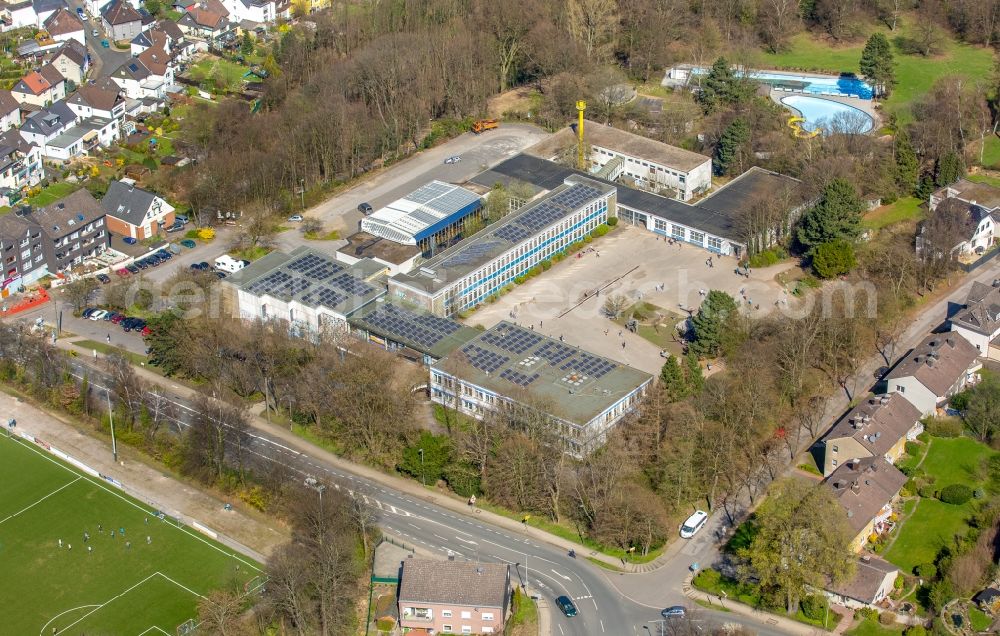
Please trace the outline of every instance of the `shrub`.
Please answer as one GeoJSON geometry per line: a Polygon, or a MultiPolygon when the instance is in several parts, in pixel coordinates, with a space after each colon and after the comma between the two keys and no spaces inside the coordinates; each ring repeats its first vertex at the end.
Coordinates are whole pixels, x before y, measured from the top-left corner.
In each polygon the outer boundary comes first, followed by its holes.
{"type": "Polygon", "coordinates": [[[936,498],[938,493],[937,489],[933,487],[934,486],[929,484],[922,486],[918,489],[918,493],[920,497],[928,499],[932,498],[936,498]]]}
{"type": "Polygon", "coordinates": [[[890,611],[885,611],[880,614],[879,619],[879,623],[885,626],[889,626],[896,623],[896,614],[890,611]]]}
{"type": "Polygon", "coordinates": [[[600,237],[606,235],[610,229],[608,225],[602,224],[593,229],[590,234],[594,237],[600,237]]]}
{"type": "Polygon", "coordinates": [[[927,636],[927,630],[921,625],[912,625],[903,632],[905,636],[927,636]]]}
{"type": "Polygon", "coordinates": [[[968,486],[964,484],[951,484],[940,490],[939,497],[942,502],[954,505],[961,505],[969,501],[973,495],[972,489],[968,486]]]}
{"type": "Polygon", "coordinates": [[[855,618],[860,619],[878,620],[878,613],[875,609],[868,607],[863,607],[855,611],[855,618]]]}
{"type": "Polygon", "coordinates": [[[967,410],[970,400],[970,390],[965,390],[952,396],[949,401],[950,406],[954,409],[961,412],[967,410]]]}
{"type": "Polygon", "coordinates": [[[914,571],[916,575],[926,580],[935,578],[937,574],[937,567],[932,563],[924,563],[917,566],[914,571]]]}
{"type": "Polygon", "coordinates": [[[787,257],[787,253],[781,246],[775,246],[757,253],[750,257],[748,265],[752,268],[761,268],[773,265],[787,257]]]}
{"type": "Polygon", "coordinates": [[[826,279],[833,278],[850,272],[857,264],[853,246],[845,240],[836,240],[819,245],[815,250],[812,259],[812,267],[817,276],[826,279]]]}
{"type": "Polygon", "coordinates": [[[905,580],[902,575],[898,575],[895,579],[893,585],[895,590],[902,590],[905,584],[905,580]]]}
{"type": "Polygon", "coordinates": [[[828,607],[828,601],[824,596],[818,595],[807,595],[800,601],[800,607],[803,614],[808,618],[816,620],[822,620],[828,607]]]}
{"type": "Polygon", "coordinates": [[[553,261],[550,259],[545,259],[547,260],[543,260],[540,264],[543,270],[547,271],[548,270],[552,267],[553,261]]]}
{"type": "Polygon", "coordinates": [[[615,227],[617,224],[619,219],[616,217],[609,217],[606,222],[606,224],[610,227],[615,227]]]}
{"type": "Polygon", "coordinates": [[[930,434],[925,431],[917,435],[917,440],[925,444],[929,442],[930,438],[930,434]]]}
{"type": "Polygon", "coordinates": [[[957,437],[961,435],[963,431],[963,424],[960,420],[953,418],[929,418],[925,423],[926,430],[930,435],[938,437],[949,438],[957,437]]]}
{"type": "Polygon", "coordinates": [[[593,238],[591,234],[584,235],[583,242],[588,244],[592,242],[593,238]]]}
{"type": "Polygon", "coordinates": [[[921,446],[918,442],[909,441],[905,443],[905,451],[908,455],[916,457],[921,451],[921,446]]]}

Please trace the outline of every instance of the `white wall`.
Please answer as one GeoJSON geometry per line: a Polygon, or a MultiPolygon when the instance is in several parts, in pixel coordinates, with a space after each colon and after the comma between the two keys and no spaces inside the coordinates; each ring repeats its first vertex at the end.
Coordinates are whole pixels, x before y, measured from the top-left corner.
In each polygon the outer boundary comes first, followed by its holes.
{"type": "Polygon", "coordinates": [[[596,145],[592,145],[591,159],[593,163],[603,166],[614,158],[619,157],[624,160],[623,173],[628,176],[637,177],[645,181],[649,184],[658,184],[676,189],[679,194],[678,198],[687,201],[695,195],[696,191],[705,190],[711,187],[711,160],[707,158],[703,163],[690,171],[685,171],[638,157],[627,155],[612,149],[596,145]]]}
{"type": "Polygon", "coordinates": [[[936,412],[938,400],[938,396],[935,395],[914,377],[910,376],[901,378],[887,379],[887,392],[892,393],[899,393],[903,396],[920,411],[923,416],[932,415],[936,412]]]}

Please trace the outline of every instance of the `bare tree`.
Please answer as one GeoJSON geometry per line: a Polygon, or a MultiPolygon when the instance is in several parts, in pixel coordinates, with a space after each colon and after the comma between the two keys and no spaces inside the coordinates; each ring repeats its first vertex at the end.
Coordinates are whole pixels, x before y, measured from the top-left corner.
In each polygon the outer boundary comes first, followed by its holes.
{"type": "Polygon", "coordinates": [[[244,605],[243,599],[237,594],[228,590],[221,589],[212,591],[198,602],[199,632],[221,636],[233,636],[242,632],[239,625],[244,605]]]}
{"type": "Polygon", "coordinates": [[[70,305],[74,312],[78,313],[85,308],[89,300],[98,287],[98,283],[95,278],[80,278],[62,287],[62,296],[70,305]]]}

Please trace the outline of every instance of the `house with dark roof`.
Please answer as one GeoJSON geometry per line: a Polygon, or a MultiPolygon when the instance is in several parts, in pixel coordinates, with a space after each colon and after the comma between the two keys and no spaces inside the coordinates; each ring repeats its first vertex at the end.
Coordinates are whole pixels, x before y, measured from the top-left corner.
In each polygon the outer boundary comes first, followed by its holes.
{"type": "Polygon", "coordinates": [[[119,138],[121,128],[118,120],[90,116],[86,118],[78,118],[74,124],[55,137],[46,142],[42,150],[45,157],[52,161],[66,161],[82,155],[87,155],[98,147],[108,148],[119,138]]]}
{"type": "Polygon", "coordinates": [[[142,29],[142,15],[125,0],[112,0],[102,11],[101,16],[103,27],[109,38],[115,41],[131,41],[142,29]]]}
{"type": "Polygon", "coordinates": [[[883,457],[875,456],[866,458],[852,459],[843,463],[823,482],[840,506],[854,536],[849,545],[854,552],[860,552],[872,536],[878,536],[890,530],[895,507],[900,493],[908,478],[883,457]]]}
{"type": "Polygon", "coordinates": [[[49,18],[58,11],[67,7],[65,0],[32,0],[33,9],[37,17],[37,25],[40,29],[49,18]]]}
{"type": "Polygon", "coordinates": [[[906,441],[915,439],[923,430],[920,410],[899,393],[869,397],[840,418],[820,441],[823,454],[822,471],[824,476],[830,475],[846,461],[857,458],[882,457],[892,464],[904,454],[906,441]]]}
{"type": "Polygon", "coordinates": [[[409,558],[402,562],[398,599],[400,626],[411,634],[500,634],[511,611],[511,586],[509,566],[504,564],[464,562],[455,560],[439,561],[427,559],[409,558]]]}
{"type": "Polygon", "coordinates": [[[952,331],[961,335],[978,349],[982,356],[992,359],[1000,359],[1000,278],[988,284],[977,281],[973,283],[963,307],[950,318],[950,326],[952,331]]]}
{"type": "Polygon", "coordinates": [[[78,86],[82,84],[90,68],[90,57],[85,46],[73,39],[67,41],[52,53],[50,62],[65,79],[72,82],[78,86]]]}
{"type": "Polygon", "coordinates": [[[6,131],[21,125],[21,117],[20,104],[13,96],[10,90],[0,90],[0,131],[6,131]]]}
{"type": "Polygon", "coordinates": [[[64,78],[52,64],[47,64],[38,70],[30,72],[20,79],[11,90],[13,97],[20,103],[27,103],[42,107],[46,106],[64,98],[66,94],[66,83],[64,78]]]}
{"type": "Polygon", "coordinates": [[[44,23],[44,28],[55,41],[62,42],[73,40],[85,46],[85,26],[78,16],[67,8],[60,8],[51,15],[44,23]]]}
{"type": "Polygon", "coordinates": [[[100,203],[85,189],[80,189],[47,206],[34,209],[26,216],[41,228],[42,233],[47,238],[43,242],[47,266],[51,274],[62,272],[88,259],[104,252],[110,244],[110,238],[105,226],[105,215],[100,203]]]}
{"type": "Polygon", "coordinates": [[[41,148],[26,141],[15,128],[0,134],[0,205],[12,206],[22,200],[24,189],[38,184],[45,175],[41,148]]]}
{"type": "Polygon", "coordinates": [[[25,140],[42,148],[50,141],[73,125],[77,121],[78,117],[62,99],[45,109],[30,113],[25,119],[20,128],[20,134],[25,140]]]}
{"type": "Polygon", "coordinates": [[[937,410],[945,405],[948,399],[978,381],[982,364],[979,360],[980,351],[958,332],[931,334],[899,360],[885,377],[887,391],[901,395],[918,409],[922,416],[935,414],[937,410]]]}
{"type": "MultiPolygon", "coordinates": [[[[955,183],[942,188],[931,194],[929,201],[929,210],[954,216],[963,229],[963,239],[956,246],[933,246],[942,252],[964,254],[981,253],[989,249],[1000,237],[1000,188],[987,184],[961,179],[955,183]]],[[[916,248],[919,252],[929,247],[925,230],[925,223],[918,224],[916,248]]]]}
{"type": "Polygon", "coordinates": [[[168,63],[169,59],[159,47],[148,49],[138,56],[125,62],[110,75],[111,79],[122,88],[128,98],[134,100],[143,100],[148,98],[154,100],[163,100],[166,96],[168,87],[173,81],[173,67],[168,63]]]}
{"type": "Polygon", "coordinates": [[[107,217],[107,225],[109,231],[122,236],[143,240],[156,235],[174,223],[174,209],[166,200],[154,193],[137,187],[132,182],[112,181],[101,203],[107,217]]]}
{"type": "Polygon", "coordinates": [[[894,588],[895,581],[900,574],[899,568],[876,556],[864,555],[858,561],[854,576],[849,580],[839,584],[830,584],[825,591],[826,596],[834,603],[852,609],[859,609],[864,607],[873,608],[879,603],[890,596],[894,588]]]}
{"type": "Polygon", "coordinates": [[[92,117],[97,117],[114,120],[119,120],[124,116],[126,99],[124,91],[112,80],[108,78],[103,78],[85,84],[66,100],[67,105],[81,118],[92,117]]]}
{"type": "Polygon", "coordinates": [[[210,41],[220,37],[234,28],[228,17],[229,11],[220,3],[201,2],[186,11],[177,22],[178,27],[187,35],[203,38],[210,41]]]}

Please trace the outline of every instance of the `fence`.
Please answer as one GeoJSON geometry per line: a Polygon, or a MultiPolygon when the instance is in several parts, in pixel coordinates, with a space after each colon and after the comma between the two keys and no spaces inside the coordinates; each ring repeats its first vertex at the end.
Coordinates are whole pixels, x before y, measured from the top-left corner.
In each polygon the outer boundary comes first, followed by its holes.
{"type": "Polygon", "coordinates": [[[960,264],[959,267],[966,272],[969,273],[984,265],[999,255],[1000,255],[1000,249],[993,249],[993,250],[985,254],[975,261],[969,264],[960,264]]]}

